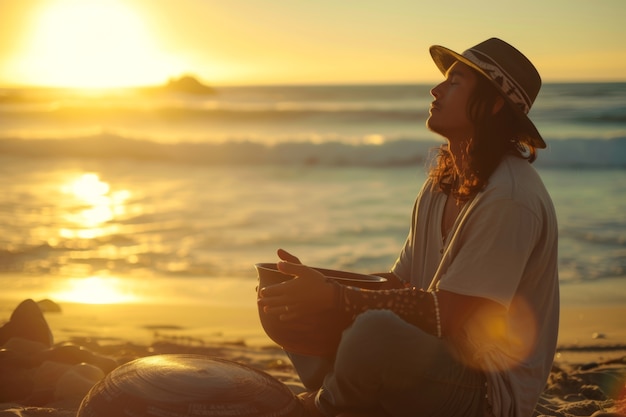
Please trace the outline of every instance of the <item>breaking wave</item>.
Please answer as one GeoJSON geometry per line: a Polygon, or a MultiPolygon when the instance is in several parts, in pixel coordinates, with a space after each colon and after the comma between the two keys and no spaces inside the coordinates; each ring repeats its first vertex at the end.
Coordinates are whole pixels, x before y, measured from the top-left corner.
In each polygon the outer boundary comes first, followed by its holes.
{"type": "MultiPolygon", "coordinates": [[[[69,139],[31,139],[9,138],[0,139],[0,155],[28,158],[126,159],[172,163],[220,165],[227,164],[266,165],[277,164],[380,167],[418,164],[426,161],[439,142],[408,138],[400,138],[379,143],[348,143],[337,140],[318,143],[311,141],[287,141],[274,144],[268,144],[247,140],[234,139],[218,143],[194,142],[163,143],[144,139],[129,138],[114,134],[103,133],[94,135],[69,139]]],[[[617,168],[626,168],[626,137],[618,137],[610,139],[570,139],[548,140],[548,150],[540,151],[537,164],[544,167],[617,168]]]]}

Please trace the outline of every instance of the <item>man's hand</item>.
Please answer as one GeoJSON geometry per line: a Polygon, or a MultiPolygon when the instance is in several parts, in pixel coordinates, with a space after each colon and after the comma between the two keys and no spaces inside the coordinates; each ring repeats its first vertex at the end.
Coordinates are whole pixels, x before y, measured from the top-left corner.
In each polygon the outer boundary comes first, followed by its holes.
{"type": "Polygon", "coordinates": [[[275,285],[268,286],[260,289],[258,302],[265,313],[279,316],[280,320],[286,321],[300,318],[307,315],[322,312],[333,307],[337,289],[333,284],[328,282],[322,274],[314,269],[301,264],[297,258],[287,252],[281,250],[278,255],[284,260],[283,256],[297,262],[280,261],[277,265],[280,271],[286,274],[294,276],[294,278],[275,285]]]}

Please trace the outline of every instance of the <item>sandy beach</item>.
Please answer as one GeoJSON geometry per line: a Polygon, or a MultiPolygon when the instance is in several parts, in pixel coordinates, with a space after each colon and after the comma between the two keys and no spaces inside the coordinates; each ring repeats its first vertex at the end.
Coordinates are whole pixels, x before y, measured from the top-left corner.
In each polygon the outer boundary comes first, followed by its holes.
{"type": "MultiPolygon", "coordinates": [[[[71,346],[88,352],[98,358],[105,369],[101,377],[115,367],[141,357],[173,353],[193,353],[237,362],[268,373],[284,383],[296,394],[304,389],[284,352],[264,334],[254,303],[232,306],[185,304],[136,304],[98,305],[71,303],[58,303],[61,312],[46,312],[44,316],[54,336],[54,347],[71,346]]],[[[602,306],[594,305],[579,306],[567,305],[562,308],[559,344],[552,373],[537,408],[536,415],[562,417],[599,415],[603,412],[626,413],[626,327],[624,323],[626,308],[622,305],[610,304],[602,306]]],[[[0,417],[75,416],[82,399],[91,385],[84,381],[67,389],[59,388],[63,373],[77,364],[62,363],[56,366],[46,363],[47,371],[42,363],[37,367],[25,370],[25,374],[35,377],[38,394],[22,400],[6,401],[0,404],[0,417]]],[[[0,305],[0,324],[7,321],[16,303],[6,299],[0,305]]],[[[4,349],[25,349],[22,345],[9,343],[4,349]]]]}

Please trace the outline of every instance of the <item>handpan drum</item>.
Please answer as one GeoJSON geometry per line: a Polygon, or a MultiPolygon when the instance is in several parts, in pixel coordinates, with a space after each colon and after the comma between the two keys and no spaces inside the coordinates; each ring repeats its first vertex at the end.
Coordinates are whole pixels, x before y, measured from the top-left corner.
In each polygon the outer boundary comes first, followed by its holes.
{"type": "Polygon", "coordinates": [[[125,364],[115,369],[93,387],[83,400],[76,417],[189,417],[202,416],[225,417],[239,416],[260,417],[300,417],[302,412],[299,401],[286,385],[266,373],[235,362],[193,354],[169,354],[144,357],[125,364]]]}

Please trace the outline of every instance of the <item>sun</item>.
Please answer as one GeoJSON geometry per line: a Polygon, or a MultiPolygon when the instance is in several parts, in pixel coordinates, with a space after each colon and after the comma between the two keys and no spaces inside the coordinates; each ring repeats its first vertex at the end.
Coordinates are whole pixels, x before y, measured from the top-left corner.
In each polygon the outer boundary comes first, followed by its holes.
{"type": "Polygon", "coordinates": [[[140,15],[127,4],[119,0],[55,0],[43,5],[30,30],[29,40],[20,60],[21,78],[31,84],[68,87],[97,88],[124,87],[160,83],[167,79],[169,75],[182,72],[176,59],[159,50],[156,37],[151,34],[146,25],[146,15],[140,15]]]}
{"type": "Polygon", "coordinates": [[[62,301],[89,304],[114,304],[135,302],[139,299],[120,278],[92,276],[84,278],[75,278],[67,281],[64,288],[54,294],[54,299],[62,301]]]}

